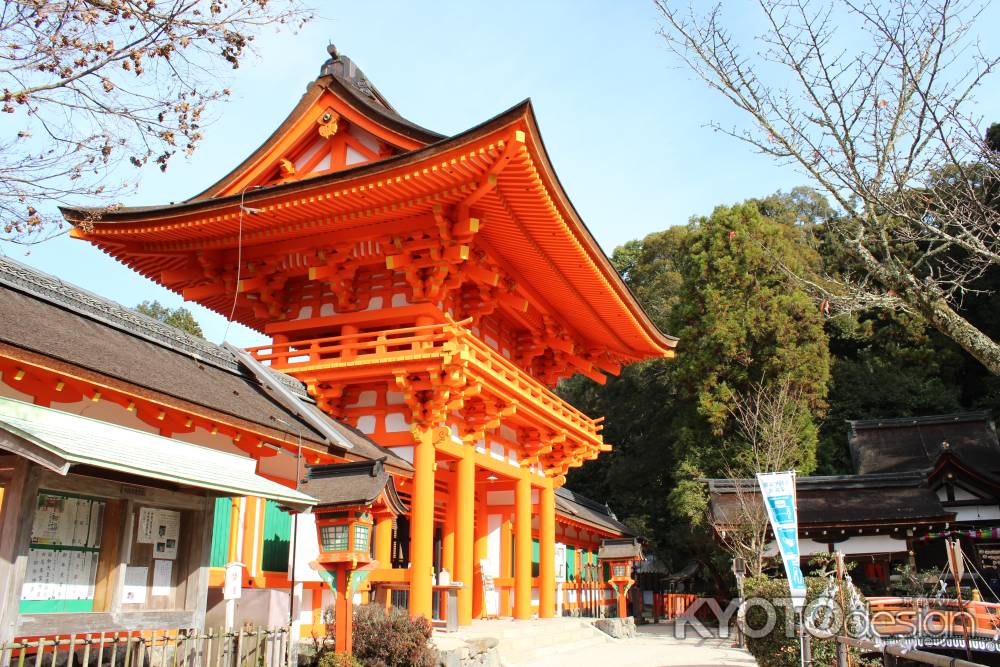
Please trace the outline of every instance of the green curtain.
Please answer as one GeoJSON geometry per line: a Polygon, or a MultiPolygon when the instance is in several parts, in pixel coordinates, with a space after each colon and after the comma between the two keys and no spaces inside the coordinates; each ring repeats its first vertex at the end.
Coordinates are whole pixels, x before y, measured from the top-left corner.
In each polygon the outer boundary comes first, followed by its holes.
{"type": "Polygon", "coordinates": [[[267,500],[265,505],[262,567],[263,571],[280,572],[287,572],[288,568],[292,521],[290,514],[281,510],[275,501],[267,500]]]}

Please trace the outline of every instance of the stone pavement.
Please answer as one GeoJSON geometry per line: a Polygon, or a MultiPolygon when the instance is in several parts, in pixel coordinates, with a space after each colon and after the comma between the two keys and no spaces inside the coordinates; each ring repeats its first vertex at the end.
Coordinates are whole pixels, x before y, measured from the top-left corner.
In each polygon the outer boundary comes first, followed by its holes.
{"type": "Polygon", "coordinates": [[[703,639],[696,636],[683,639],[674,639],[672,624],[639,626],[636,639],[619,640],[596,646],[589,646],[578,651],[565,652],[555,656],[517,664],[516,667],[555,667],[565,665],[576,667],[706,667],[725,666],[754,667],[757,663],[748,652],[732,647],[734,640],[713,638],[703,639]]]}

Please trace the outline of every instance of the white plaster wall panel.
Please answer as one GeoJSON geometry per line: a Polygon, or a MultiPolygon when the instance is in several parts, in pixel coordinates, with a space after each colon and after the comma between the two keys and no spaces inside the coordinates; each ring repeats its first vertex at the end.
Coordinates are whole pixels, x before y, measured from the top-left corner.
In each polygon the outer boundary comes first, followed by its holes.
{"type": "Polygon", "coordinates": [[[513,443],[517,443],[518,441],[517,431],[516,430],[505,425],[501,425],[499,431],[502,438],[508,441],[513,443]]]}
{"type": "Polygon", "coordinates": [[[963,488],[957,487],[957,485],[954,489],[954,499],[957,501],[978,500],[980,497],[963,488]]]}
{"type": "Polygon", "coordinates": [[[496,577],[500,576],[501,544],[501,532],[502,516],[498,514],[488,515],[487,552],[487,557],[489,561],[486,572],[491,576],[496,577]]]}
{"type": "Polygon", "coordinates": [[[357,427],[361,432],[369,435],[375,433],[376,429],[376,417],[372,415],[363,415],[358,418],[357,427]]]}
{"type": "MultiPolygon", "coordinates": [[[[293,520],[293,530],[298,526],[294,541],[295,547],[294,555],[295,577],[297,582],[318,582],[322,581],[309,564],[319,558],[319,547],[315,523],[315,515],[311,513],[305,514],[299,513],[297,517],[297,522],[293,520]]],[[[311,623],[311,614],[310,619],[306,622],[311,623]]]]}
{"type": "Polygon", "coordinates": [[[504,461],[505,459],[505,449],[502,444],[496,441],[492,440],[490,442],[490,453],[491,457],[497,460],[504,461]]]}
{"type": "Polygon", "coordinates": [[[404,306],[409,305],[408,299],[405,293],[400,292],[392,295],[391,307],[400,307],[404,306]]]}
{"type": "Polygon", "coordinates": [[[487,504],[493,506],[501,505],[502,506],[512,506],[515,502],[515,496],[514,491],[506,490],[502,491],[487,491],[487,504]]]}
{"type": "Polygon", "coordinates": [[[312,621],[313,595],[321,595],[320,589],[302,589],[302,603],[299,611],[298,622],[302,624],[311,625],[312,621]]]}
{"type": "Polygon", "coordinates": [[[351,405],[345,406],[350,408],[361,407],[372,407],[376,405],[377,399],[377,392],[373,390],[366,390],[359,393],[357,401],[351,405]]]}
{"type": "Polygon", "coordinates": [[[484,338],[487,345],[488,345],[495,350],[497,350],[499,346],[498,341],[492,337],[487,334],[484,338]]]}
{"type": "Polygon", "coordinates": [[[319,139],[312,144],[307,150],[302,153],[298,159],[294,163],[296,170],[301,171],[305,166],[318,152],[323,146],[327,145],[327,139],[319,139]]]}
{"type": "Polygon", "coordinates": [[[391,450],[398,456],[403,459],[412,464],[413,462],[414,450],[414,446],[404,446],[402,447],[392,447],[391,450]]]}
{"type": "Polygon", "coordinates": [[[965,521],[991,520],[996,520],[1000,519],[1000,508],[994,506],[978,505],[980,506],[960,507],[947,508],[956,512],[956,521],[962,522],[965,521]]]}
{"type": "Polygon", "coordinates": [[[374,296],[369,299],[369,301],[364,311],[370,311],[379,310],[383,308],[384,300],[382,296],[374,296]]]}
{"type": "Polygon", "coordinates": [[[389,405],[401,405],[405,403],[405,398],[403,392],[393,391],[387,391],[386,396],[386,403],[389,405]]]}
{"type": "Polygon", "coordinates": [[[410,430],[410,425],[403,413],[399,412],[392,412],[385,415],[385,426],[386,432],[391,433],[406,432],[410,430]]]}
{"type": "Polygon", "coordinates": [[[350,146],[347,147],[345,162],[347,166],[363,163],[369,161],[366,157],[350,146]]]}

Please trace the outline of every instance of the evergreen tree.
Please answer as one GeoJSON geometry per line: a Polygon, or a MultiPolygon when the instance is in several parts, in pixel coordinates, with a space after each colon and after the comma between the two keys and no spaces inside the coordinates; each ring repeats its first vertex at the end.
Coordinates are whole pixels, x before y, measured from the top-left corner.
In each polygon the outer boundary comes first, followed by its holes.
{"type": "Polygon", "coordinates": [[[155,300],[153,301],[144,301],[135,307],[136,311],[200,338],[204,338],[203,331],[191,312],[184,307],[170,308],[155,300]]]}

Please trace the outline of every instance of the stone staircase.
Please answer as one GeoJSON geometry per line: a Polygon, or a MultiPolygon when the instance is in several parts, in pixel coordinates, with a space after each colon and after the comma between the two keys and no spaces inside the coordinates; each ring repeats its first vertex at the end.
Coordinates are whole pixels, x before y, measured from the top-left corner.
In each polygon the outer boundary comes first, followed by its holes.
{"type": "Polygon", "coordinates": [[[467,629],[463,629],[462,635],[469,638],[482,637],[493,637],[499,641],[499,655],[503,667],[518,667],[531,664],[558,664],[558,654],[614,642],[611,638],[593,626],[590,619],[570,618],[521,621],[498,620],[494,621],[478,621],[467,629]]]}

